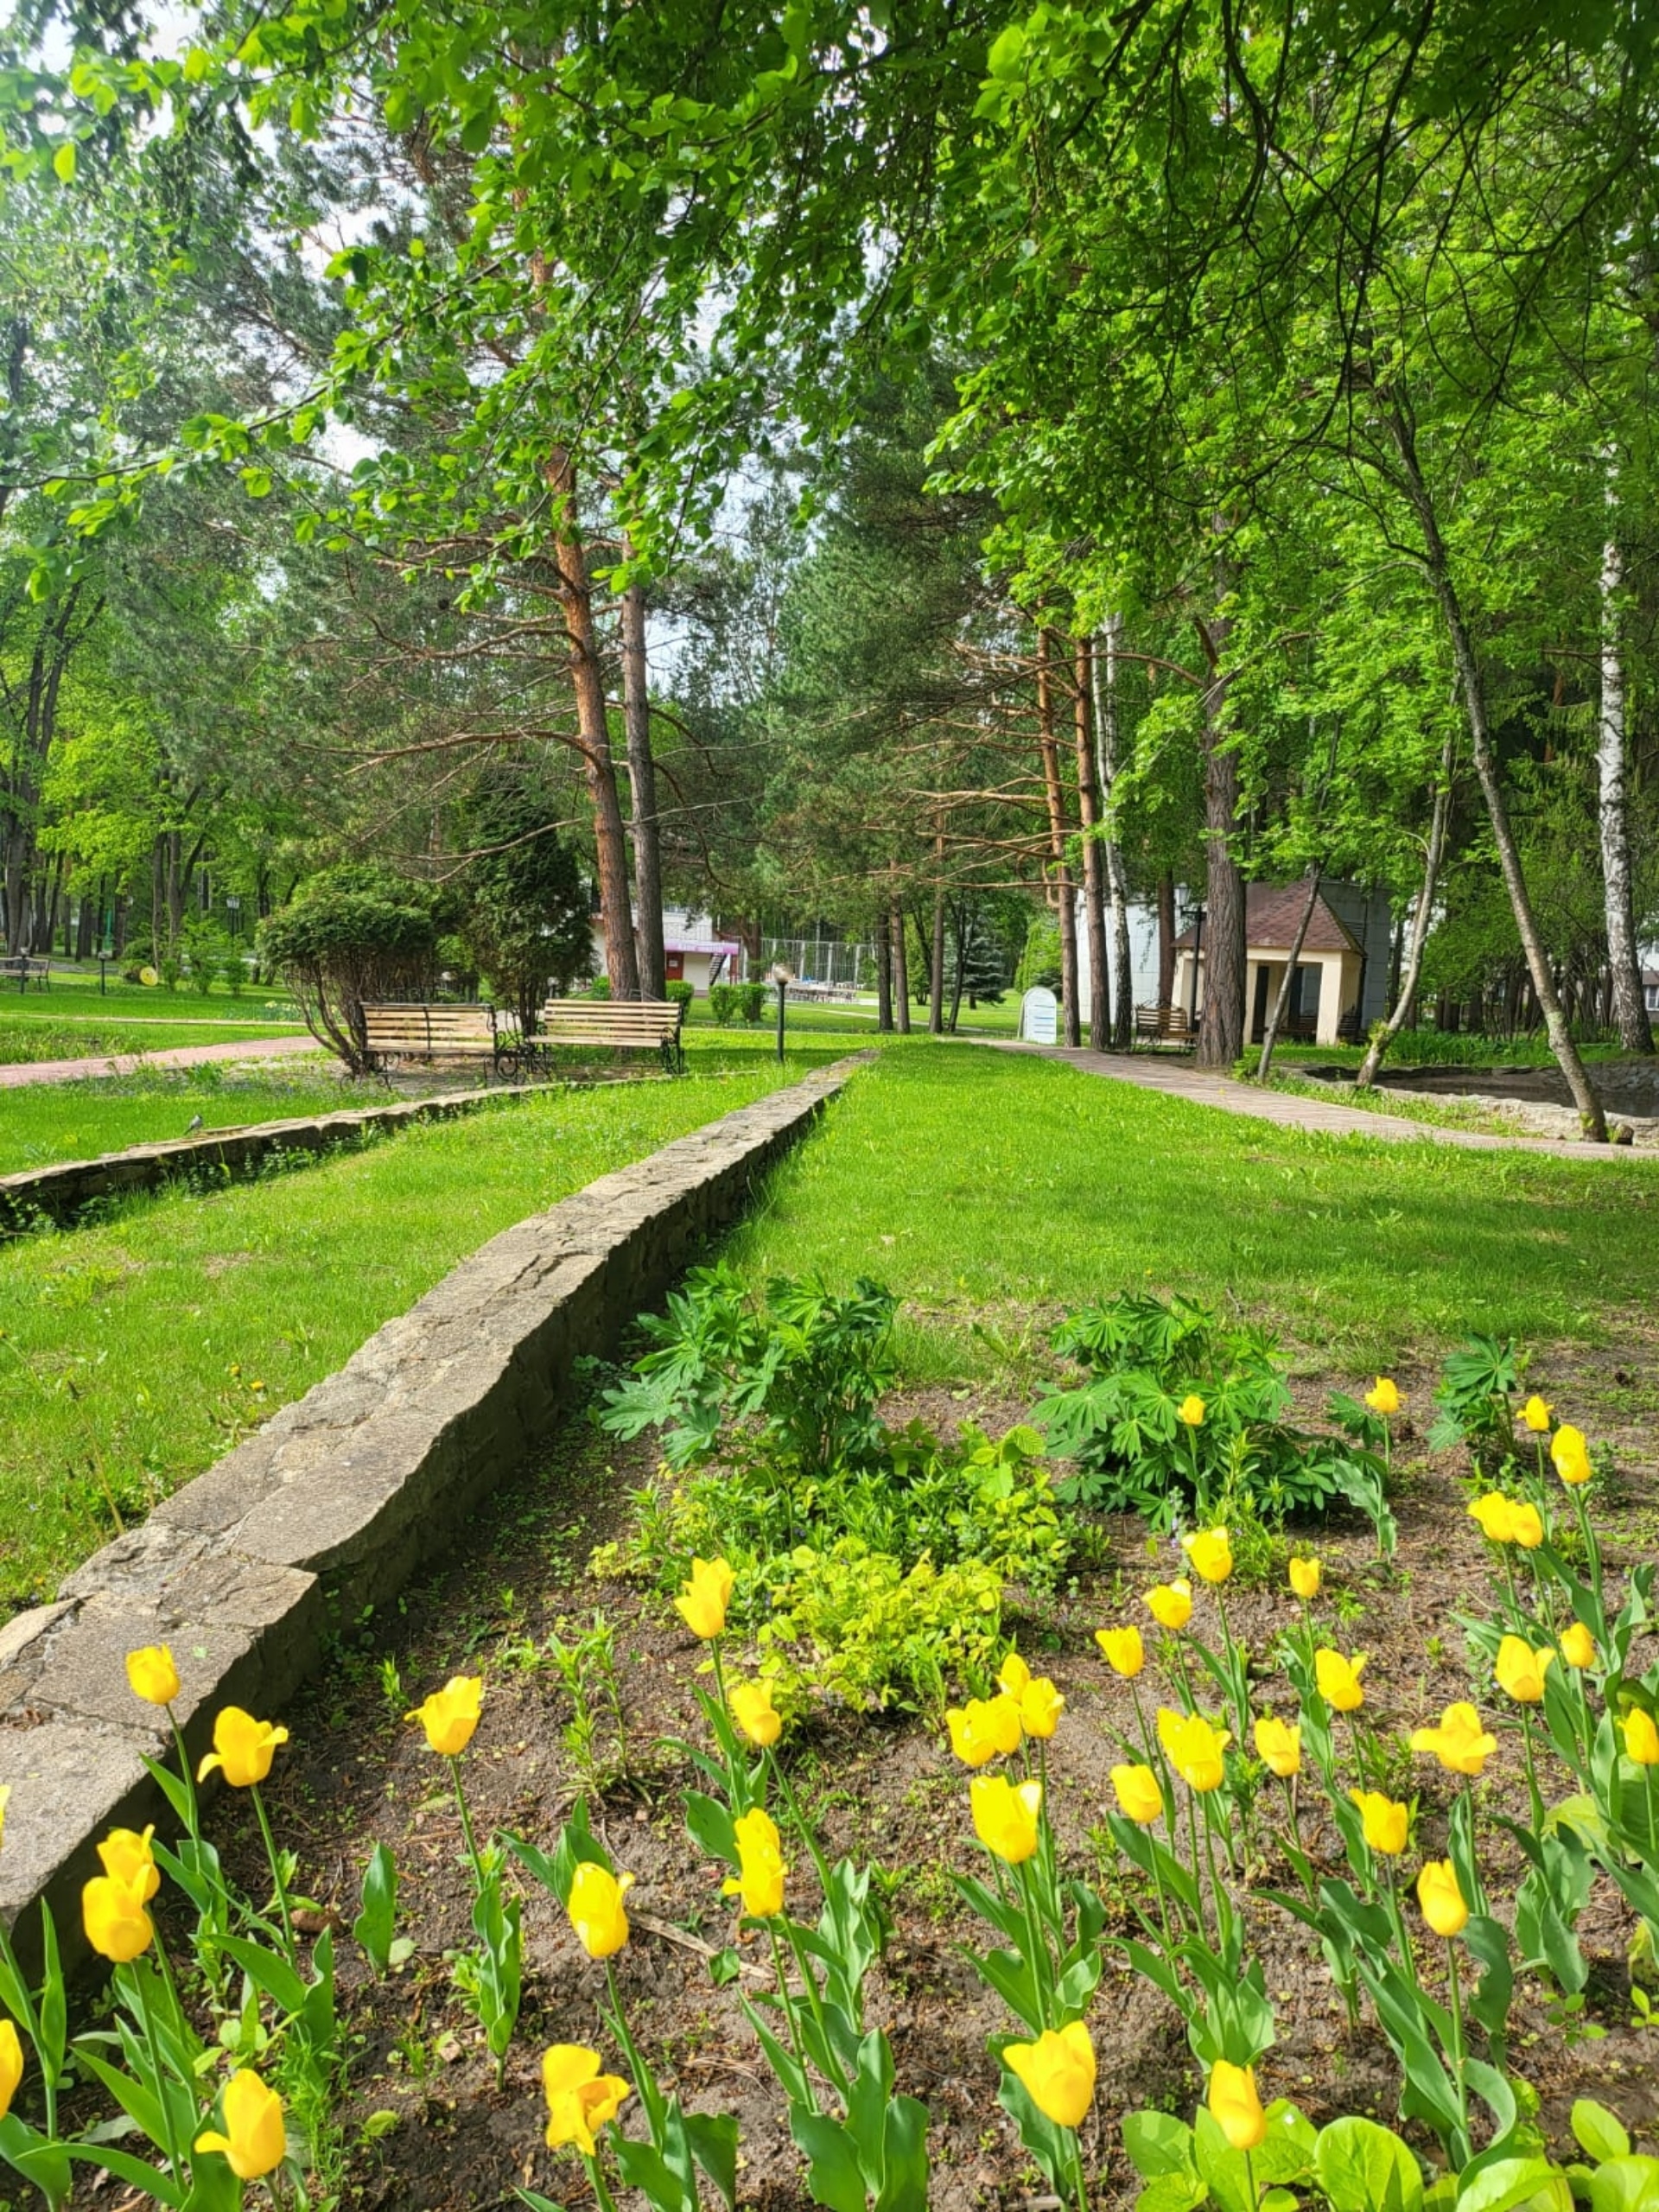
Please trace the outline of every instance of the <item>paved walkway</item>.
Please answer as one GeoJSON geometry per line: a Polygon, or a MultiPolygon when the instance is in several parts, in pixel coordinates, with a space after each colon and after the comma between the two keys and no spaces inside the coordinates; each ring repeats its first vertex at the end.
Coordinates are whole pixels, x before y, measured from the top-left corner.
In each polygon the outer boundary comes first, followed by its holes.
{"type": "Polygon", "coordinates": [[[77,1058],[0,1065],[0,1088],[127,1075],[144,1070],[187,1067],[207,1064],[263,1059],[317,1052],[321,1047],[308,1034],[181,1047],[138,1054],[121,1054],[101,1058],[77,1058]]]}
{"type": "Polygon", "coordinates": [[[1423,1141],[1470,1150],[1529,1152],[1581,1161],[1652,1157],[1624,1147],[1592,1145],[1553,1139],[1485,1134],[1271,1090],[1205,1071],[1169,1058],[1099,1054],[1087,1048],[1053,1047],[1013,1042],[991,1042],[989,1049],[1032,1054],[1063,1061],[1084,1071],[1277,1125],[1332,1135],[1357,1135],[1386,1141],[1423,1141]]]}

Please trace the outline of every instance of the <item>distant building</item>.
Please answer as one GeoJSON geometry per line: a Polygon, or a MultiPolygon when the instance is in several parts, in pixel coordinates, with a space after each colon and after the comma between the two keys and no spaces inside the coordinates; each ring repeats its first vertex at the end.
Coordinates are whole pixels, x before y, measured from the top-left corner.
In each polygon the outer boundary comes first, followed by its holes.
{"type": "Polygon", "coordinates": [[[1645,1007],[1650,1015],[1659,1016],[1659,969],[1645,968],[1640,973],[1645,1007]]]}
{"type": "MultiPolygon", "coordinates": [[[[746,972],[746,955],[741,942],[723,933],[711,918],[684,908],[664,907],[664,927],[666,980],[689,982],[698,993],[706,993],[711,982],[741,980],[746,972]]],[[[594,971],[601,976],[606,971],[606,936],[602,917],[594,914],[591,921],[594,971]]]]}

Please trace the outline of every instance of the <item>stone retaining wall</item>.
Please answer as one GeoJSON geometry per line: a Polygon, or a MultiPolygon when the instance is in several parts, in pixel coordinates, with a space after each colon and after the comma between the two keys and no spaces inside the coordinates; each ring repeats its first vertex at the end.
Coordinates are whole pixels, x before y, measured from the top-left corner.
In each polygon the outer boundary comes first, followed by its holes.
{"type": "Polygon", "coordinates": [[[463,1525],[474,1505],[545,1438],[562,1412],[576,1357],[611,1351],[635,1314],[658,1298],[707,1237],[740,1213],[753,1186],[849,1077],[854,1058],[718,1120],[497,1236],[363,1345],[350,1361],[67,1579],[57,1600],[0,1626],[0,1785],[11,1787],[0,1863],[0,1920],[15,1924],[26,1955],[35,1945],[34,1898],[47,1895],[69,1944],[79,1942],[79,1885],[96,1869],[92,1847],[111,1825],[142,1826],[161,1805],[141,1756],[164,1757],[169,1744],[125,1684],[124,1654],[148,1643],[169,1643],[183,1682],[177,1711],[194,1758],[206,1746],[213,1713],[228,1701],[271,1718],[314,1665],[328,1624],[386,1599],[463,1525]]]}
{"type": "Polygon", "coordinates": [[[285,1152],[320,1153],[360,1137],[369,1130],[469,1113],[488,1104],[533,1095],[497,1087],[435,1098],[267,1122],[129,1148],[88,1161],[73,1161],[0,1177],[0,1236],[23,1231],[41,1215],[62,1223],[99,1198],[155,1188],[206,1170],[232,1178],[247,1173],[270,1154],[285,1152]]]}

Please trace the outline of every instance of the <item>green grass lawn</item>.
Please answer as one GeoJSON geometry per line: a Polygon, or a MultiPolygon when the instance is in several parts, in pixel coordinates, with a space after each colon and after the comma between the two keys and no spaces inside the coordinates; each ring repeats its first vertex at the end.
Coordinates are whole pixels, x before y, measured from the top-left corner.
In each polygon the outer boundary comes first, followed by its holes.
{"type": "Polygon", "coordinates": [[[1659,1294],[1659,1163],[1606,1160],[1582,1165],[1518,1153],[1490,1154],[1289,1132],[1079,1072],[1058,1063],[929,1041],[894,1044],[835,1109],[830,1126],[779,1173],[762,1211],[735,1236],[734,1255],[753,1276],[818,1270],[840,1285],[866,1273],[904,1292],[943,1345],[912,1347],[918,1362],[941,1370],[973,1355],[970,1324],[990,1313],[1002,1337],[1021,1309],[1067,1307],[1130,1287],[1181,1291],[1270,1314],[1316,1362],[1361,1373],[1442,1348],[1470,1330],[1595,1342],[1649,1323],[1659,1294]]]}
{"type": "Polygon", "coordinates": [[[204,1196],[181,1191],[124,1201],[98,1224],[0,1245],[0,1608],[47,1594],[70,1565],[219,1455],[268,1414],[339,1366],[383,1321],[405,1310],[454,1263],[503,1228],[677,1136],[835,1057],[823,1049],[792,1055],[785,1070],[756,1055],[744,1065],[713,1065],[683,1079],[532,1094],[456,1122],[419,1125],[366,1147],[204,1196]]]}
{"type": "Polygon", "coordinates": [[[350,1085],[321,1054],[315,1058],[226,1067],[215,1065],[182,1069],[146,1069],[129,1076],[23,1086],[0,1093],[0,1175],[95,1156],[138,1144],[185,1137],[193,1116],[200,1116],[205,1131],[388,1103],[379,1086],[350,1085]]]}

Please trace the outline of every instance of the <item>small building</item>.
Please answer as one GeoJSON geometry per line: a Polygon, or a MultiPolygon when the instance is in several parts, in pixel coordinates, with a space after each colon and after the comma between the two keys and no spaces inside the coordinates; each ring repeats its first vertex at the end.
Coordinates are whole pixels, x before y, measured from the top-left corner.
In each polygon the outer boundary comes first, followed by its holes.
{"type": "MultiPolygon", "coordinates": [[[[705,994],[712,982],[741,980],[746,969],[745,948],[738,940],[721,932],[712,918],[681,907],[664,907],[665,980],[689,982],[698,994],[705,994]]],[[[591,922],[594,971],[602,976],[606,971],[606,938],[602,917],[594,914],[591,922]]]]}
{"type": "MultiPolygon", "coordinates": [[[[1363,1035],[1371,1022],[1386,1013],[1390,923],[1386,897],[1334,880],[1319,887],[1292,983],[1285,1033],[1326,1046],[1363,1035]]],[[[1261,1043],[1282,980],[1306,898],[1306,882],[1278,887],[1252,883],[1246,887],[1246,1040],[1261,1043]]],[[[1175,1004],[1194,1014],[1203,1008],[1205,965],[1201,914],[1176,938],[1175,1004]]]]}
{"type": "Polygon", "coordinates": [[[1651,1017],[1659,1017],[1659,968],[1643,968],[1641,972],[1641,981],[1644,1003],[1647,1011],[1651,1017]]]}

